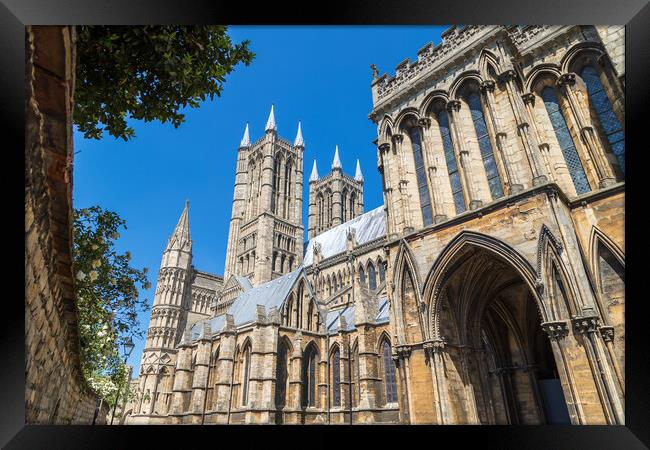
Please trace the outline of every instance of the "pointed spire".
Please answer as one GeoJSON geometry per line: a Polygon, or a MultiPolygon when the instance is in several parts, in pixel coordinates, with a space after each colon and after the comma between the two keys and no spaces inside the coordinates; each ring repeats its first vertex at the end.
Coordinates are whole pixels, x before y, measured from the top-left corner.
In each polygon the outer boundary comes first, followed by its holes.
{"type": "Polygon", "coordinates": [[[298,128],[296,137],[294,143],[294,147],[304,147],[304,142],[301,129],[301,123],[299,120],[298,124],[298,128]]]}
{"type": "Polygon", "coordinates": [[[243,137],[240,144],[240,148],[249,147],[250,145],[249,125],[247,121],[243,137]]]}
{"type": "Polygon", "coordinates": [[[336,145],[335,153],[331,168],[334,169],[342,169],[341,161],[340,161],[338,145],[336,145]]]}
{"type": "Polygon", "coordinates": [[[319,177],[317,169],[317,164],[315,159],[314,161],[313,168],[310,176],[309,181],[315,181],[319,179],[319,177]]]}
{"type": "Polygon", "coordinates": [[[189,201],[186,199],[185,207],[181,215],[173,233],[169,240],[167,250],[174,249],[181,249],[190,241],[189,220],[189,201]]]}
{"type": "Polygon", "coordinates": [[[359,159],[357,159],[356,169],[355,178],[356,181],[362,181],[364,180],[363,177],[361,170],[359,159]]]}
{"type": "Polygon", "coordinates": [[[276,124],[274,114],[274,105],[272,104],[270,113],[265,127],[265,131],[276,130],[276,124]]]}

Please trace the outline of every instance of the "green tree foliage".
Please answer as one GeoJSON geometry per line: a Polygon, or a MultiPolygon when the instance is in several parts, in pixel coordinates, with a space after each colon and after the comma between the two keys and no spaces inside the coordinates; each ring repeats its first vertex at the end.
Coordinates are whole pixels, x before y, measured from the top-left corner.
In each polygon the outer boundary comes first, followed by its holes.
{"type": "Polygon", "coordinates": [[[104,128],[110,135],[127,140],[134,136],[134,131],[126,122],[127,114],[130,118],[147,121],[158,120],[171,123],[177,128],[184,120],[184,114],[178,111],[187,106],[195,108],[208,96],[213,99],[214,95],[220,96],[226,76],[241,62],[248,66],[255,55],[249,49],[249,40],[233,45],[225,26],[77,26],[77,56],[75,92],[74,122],[86,138],[101,138],[104,128]]]}
{"type": "Polygon", "coordinates": [[[117,213],[105,210],[97,206],[74,210],[74,223],[73,260],[75,275],[75,286],[78,303],[79,317],[79,329],[83,372],[91,386],[111,404],[115,402],[117,388],[121,384],[123,395],[128,384],[127,371],[120,353],[122,340],[127,336],[143,337],[136,313],[148,309],[148,301],[139,297],[138,286],[148,290],[151,286],[147,278],[147,267],[140,270],[130,266],[131,255],[128,251],[122,254],[118,253],[114,247],[115,241],[120,237],[119,231],[126,228],[125,222],[117,213]]]}

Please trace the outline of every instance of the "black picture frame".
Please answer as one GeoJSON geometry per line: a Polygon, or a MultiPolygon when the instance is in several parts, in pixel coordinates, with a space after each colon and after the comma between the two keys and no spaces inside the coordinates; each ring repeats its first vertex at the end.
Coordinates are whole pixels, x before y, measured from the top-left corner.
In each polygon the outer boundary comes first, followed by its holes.
{"type": "Polygon", "coordinates": [[[275,443],[288,447],[319,444],[369,447],[368,437],[384,447],[395,445],[445,445],[441,439],[457,442],[472,438],[483,448],[606,449],[646,448],[650,443],[649,359],[646,352],[649,330],[642,292],[643,251],[647,248],[641,239],[644,206],[642,154],[646,151],[644,111],[650,98],[650,5],[647,0],[492,0],[483,2],[463,0],[407,1],[330,1],[310,5],[306,2],[283,6],[275,2],[243,5],[239,2],[152,0],[65,0],[0,0],[0,108],[4,164],[2,178],[5,183],[3,220],[7,230],[4,235],[5,262],[13,271],[20,272],[21,232],[24,204],[19,197],[20,169],[24,167],[20,149],[24,147],[25,25],[212,23],[239,24],[334,24],[339,25],[386,24],[626,24],[626,141],[629,148],[626,181],[632,188],[626,189],[627,205],[626,230],[628,234],[626,256],[628,262],[626,319],[626,426],[498,426],[476,427],[464,426],[282,427],[215,426],[211,427],[143,426],[118,427],[98,426],[43,426],[25,425],[24,414],[25,405],[24,320],[18,274],[4,278],[3,319],[0,328],[2,355],[0,366],[0,444],[7,448],[100,448],[196,446],[205,438],[214,446],[235,445],[244,448],[275,443]],[[17,289],[7,290],[14,282],[17,289]]]}

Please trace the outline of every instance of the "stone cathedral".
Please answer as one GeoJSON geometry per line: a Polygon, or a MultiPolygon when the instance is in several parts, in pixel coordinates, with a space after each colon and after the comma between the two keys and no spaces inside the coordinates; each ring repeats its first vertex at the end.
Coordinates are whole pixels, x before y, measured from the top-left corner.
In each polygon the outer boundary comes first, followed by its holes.
{"type": "Polygon", "coordinates": [[[163,253],[139,377],[133,383],[139,395],[126,406],[126,423],[175,424],[624,424],[625,273],[624,228],[625,203],[624,28],[615,26],[455,26],[443,32],[441,44],[421,47],[415,61],[403,60],[392,76],[373,70],[371,119],[377,126],[376,146],[377,168],[381,174],[384,205],[364,213],[364,179],[358,160],[354,177],[344,172],[337,145],[329,173],[321,177],[315,163],[307,180],[309,196],[306,240],[302,214],[304,142],[300,124],[293,144],[277,134],[273,107],[262,136],[252,143],[247,125],[238,149],[232,211],[223,277],[195,269],[187,203],[163,253]]]}

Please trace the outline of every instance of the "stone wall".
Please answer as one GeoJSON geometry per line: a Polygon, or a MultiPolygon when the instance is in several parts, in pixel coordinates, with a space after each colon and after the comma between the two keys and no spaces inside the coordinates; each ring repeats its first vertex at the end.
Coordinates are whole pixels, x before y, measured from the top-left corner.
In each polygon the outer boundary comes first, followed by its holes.
{"type": "MultiPolygon", "coordinates": [[[[74,28],[56,26],[34,27],[27,26],[26,31],[26,106],[25,187],[25,280],[26,422],[32,424],[92,424],[99,396],[88,387],[81,370],[77,315],[72,264],[72,130],[71,125],[74,78],[74,28]]],[[[97,418],[97,423],[104,423],[108,409],[105,403],[97,418]]]]}

